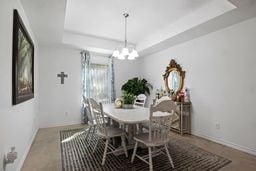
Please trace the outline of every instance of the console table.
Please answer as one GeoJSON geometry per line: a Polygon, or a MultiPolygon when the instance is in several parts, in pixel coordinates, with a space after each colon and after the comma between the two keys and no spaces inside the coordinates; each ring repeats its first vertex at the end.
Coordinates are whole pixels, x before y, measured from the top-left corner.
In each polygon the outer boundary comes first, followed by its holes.
{"type": "Polygon", "coordinates": [[[173,121],[171,129],[172,130],[181,134],[181,135],[185,133],[190,134],[191,132],[191,124],[190,109],[191,103],[189,102],[175,102],[177,106],[177,107],[173,121]]]}

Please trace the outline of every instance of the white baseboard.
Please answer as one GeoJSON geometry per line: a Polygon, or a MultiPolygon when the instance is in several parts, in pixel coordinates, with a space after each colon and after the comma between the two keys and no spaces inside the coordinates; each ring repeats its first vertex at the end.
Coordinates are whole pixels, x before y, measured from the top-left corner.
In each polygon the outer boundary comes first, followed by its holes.
{"type": "Polygon", "coordinates": [[[18,166],[17,164],[17,169],[15,170],[20,171],[27,156],[27,154],[28,154],[32,144],[38,131],[38,128],[37,128],[29,142],[27,147],[26,147],[25,151],[20,160],[18,166]]]}
{"type": "Polygon", "coordinates": [[[225,145],[232,148],[248,153],[256,156],[256,149],[254,149],[240,145],[234,143],[218,138],[202,134],[202,133],[194,131],[192,131],[192,135],[193,135],[204,138],[204,139],[208,139],[209,140],[220,144],[225,145]]]}
{"type": "Polygon", "coordinates": [[[77,122],[61,123],[52,123],[44,124],[40,125],[40,128],[49,128],[53,127],[66,126],[72,125],[81,124],[81,121],[77,121],[77,122]]]}

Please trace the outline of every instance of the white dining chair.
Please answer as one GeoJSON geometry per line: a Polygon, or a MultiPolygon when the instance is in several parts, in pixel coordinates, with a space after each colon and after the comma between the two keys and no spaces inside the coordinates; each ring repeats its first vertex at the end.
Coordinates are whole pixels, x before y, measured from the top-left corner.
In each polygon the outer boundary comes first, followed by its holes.
{"type": "MultiPolygon", "coordinates": [[[[99,110],[100,110],[100,105],[92,98],[85,98],[83,95],[83,97],[85,108],[86,111],[88,109],[87,115],[88,119],[88,128],[86,132],[85,139],[88,139],[89,145],[89,146],[91,145],[93,136],[98,136],[95,134],[97,127],[95,126],[97,126],[96,122],[93,116],[93,114],[91,110],[91,104],[93,104],[93,106],[99,110]],[[91,101],[91,103],[88,102],[91,101]]],[[[105,121],[106,119],[107,124],[109,124],[110,120],[105,114],[104,117],[105,121]]]]}
{"type": "Polygon", "coordinates": [[[157,99],[155,104],[152,105],[155,105],[163,101],[167,100],[171,100],[172,99],[168,96],[163,96],[159,99],[157,99]]]}
{"type": "MultiPolygon", "coordinates": [[[[97,125],[97,134],[101,137],[105,139],[106,139],[105,144],[104,152],[103,154],[102,165],[106,164],[105,163],[107,153],[108,154],[114,153],[119,151],[122,150],[123,150],[126,156],[127,157],[128,157],[128,153],[127,152],[125,139],[126,133],[125,131],[119,128],[108,126],[106,125],[106,121],[105,121],[102,103],[99,104],[99,109],[98,106],[90,99],[89,101],[91,109],[97,125]],[[110,144],[110,140],[111,138],[115,138],[117,137],[121,137],[122,143],[121,142],[123,149],[118,148],[118,149],[114,147],[114,146],[110,144]],[[111,151],[109,152],[108,153],[108,148],[111,151]]],[[[94,147],[93,153],[96,149],[99,141],[99,138],[98,138],[94,147]]]]}
{"type": "Polygon", "coordinates": [[[169,134],[173,116],[173,110],[175,106],[174,102],[171,100],[166,100],[161,102],[155,106],[151,105],[150,109],[149,128],[149,132],[147,133],[143,133],[136,135],[135,135],[134,139],[136,143],[134,149],[131,161],[133,164],[133,162],[135,158],[136,157],[150,165],[149,166],[149,171],[153,171],[153,169],[152,156],[156,156],[160,154],[163,154],[163,150],[165,150],[172,168],[174,168],[174,165],[172,159],[168,150],[168,143],[170,140],[169,134]],[[141,143],[148,147],[148,155],[141,156],[137,154],[136,155],[137,146],[138,148],[138,143],[141,143]],[[152,149],[156,149],[153,152],[152,149]]]}
{"type": "MultiPolygon", "coordinates": [[[[142,133],[144,129],[145,130],[148,131],[149,129],[149,124],[147,123],[143,123],[139,125],[139,132],[142,133]]],[[[156,100],[155,103],[153,103],[154,106],[158,104],[163,101],[167,100],[171,100],[171,98],[167,96],[165,96],[161,97],[161,98],[156,100]]]]}
{"type": "Polygon", "coordinates": [[[88,139],[89,145],[90,147],[91,143],[91,138],[95,135],[96,127],[96,122],[93,117],[92,114],[91,108],[90,106],[89,99],[84,97],[83,96],[83,101],[85,108],[86,111],[88,109],[87,115],[88,121],[88,128],[85,135],[85,139],[88,139]]]}
{"type": "MultiPolygon", "coordinates": [[[[145,94],[139,94],[136,98],[134,102],[134,105],[138,106],[145,107],[146,101],[147,98],[145,94]]],[[[144,127],[144,123],[140,124],[137,124],[136,126],[140,133],[141,132],[142,132],[144,127]]]]}
{"type": "Polygon", "coordinates": [[[134,104],[135,105],[145,107],[146,100],[147,98],[145,94],[139,94],[136,98],[134,104]]]}

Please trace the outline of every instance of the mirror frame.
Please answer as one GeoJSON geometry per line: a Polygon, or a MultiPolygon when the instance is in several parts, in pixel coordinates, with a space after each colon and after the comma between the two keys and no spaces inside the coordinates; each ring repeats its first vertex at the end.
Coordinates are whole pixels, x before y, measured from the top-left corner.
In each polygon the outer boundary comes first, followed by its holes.
{"type": "Polygon", "coordinates": [[[178,72],[180,76],[180,84],[178,89],[176,93],[175,93],[177,97],[177,93],[178,95],[179,93],[183,88],[184,85],[185,71],[183,71],[180,65],[176,63],[177,62],[173,59],[172,58],[169,64],[166,68],[165,73],[163,76],[165,84],[165,87],[168,93],[170,93],[170,89],[171,90],[168,83],[168,79],[170,72],[172,72],[174,70],[178,72]]]}

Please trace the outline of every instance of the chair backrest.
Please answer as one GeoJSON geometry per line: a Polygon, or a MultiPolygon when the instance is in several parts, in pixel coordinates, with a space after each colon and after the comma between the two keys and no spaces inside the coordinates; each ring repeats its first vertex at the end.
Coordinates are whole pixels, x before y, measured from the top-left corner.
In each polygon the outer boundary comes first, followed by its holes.
{"type": "Polygon", "coordinates": [[[156,104],[158,104],[163,101],[167,100],[171,100],[172,99],[168,96],[162,96],[161,98],[156,100],[156,104]]]}
{"type": "Polygon", "coordinates": [[[97,103],[97,101],[96,101],[92,98],[87,99],[89,100],[91,107],[97,110],[100,110],[100,105],[101,104],[97,103]]]}
{"type": "Polygon", "coordinates": [[[149,141],[154,142],[165,142],[169,141],[169,134],[172,122],[173,114],[173,113],[175,110],[176,105],[174,101],[170,100],[166,100],[161,102],[154,106],[152,104],[150,108],[150,113],[149,132],[149,141]]]}
{"type": "Polygon", "coordinates": [[[88,122],[89,124],[93,124],[94,123],[93,120],[93,115],[91,109],[90,102],[89,104],[89,99],[84,97],[83,95],[84,110],[87,110],[89,112],[86,112],[88,118],[88,122]]]}
{"type": "Polygon", "coordinates": [[[135,100],[134,105],[145,107],[146,100],[147,98],[145,94],[141,94],[137,96],[135,100]]]}
{"type": "Polygon", "coordinates": [[[92,113],[97,125],[98,129],[102,134],[107,135],[106,127],[106,123],[105,122],[103,108],[102,103],[100,103],[98,104],[94,99],[90,98],[89,101],[89,105],[90,103],[92,113]]]}

